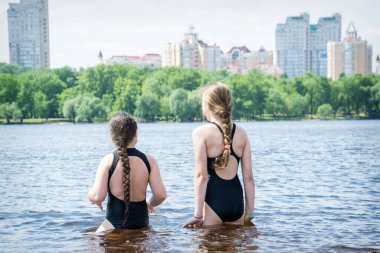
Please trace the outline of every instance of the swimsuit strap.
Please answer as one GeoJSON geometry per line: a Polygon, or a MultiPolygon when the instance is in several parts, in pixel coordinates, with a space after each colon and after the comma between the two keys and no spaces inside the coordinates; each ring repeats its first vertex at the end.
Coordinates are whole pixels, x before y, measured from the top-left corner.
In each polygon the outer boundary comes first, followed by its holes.
{"type": "MultiPolygon", "coordinates": [[[[151,171],[151,169],[150,164],[145,154],[141,152],[135,148],[128,148],[127,151],[127,155],[130,156],[135,156],[139,157],[143,161],[147,168],[149,175],[151,171]]],[[[108,189],[110,190],[109,186],[110,184],[110,179],[114,172],[116,168],[117,164],[120,159],[120,157],[117,151],[115,150],[113,153],[113,161],[111,167],[109,171],[108,182],[108,189]]]]}
{"type": "Polygon", "coordinates": [[[232,141],[235,133],[236,127],[235,123],[234,122],[233,125],[231,136],[231,141],[232,141]]]}
{"type": "MultiPolygon", "coordinates": [[[[230,145],[231,155],[233,155],[235,157],[239,164],[240,159],[237,155],[233,149],[233,147],[232,143],[233,139],[236,129],[236,125],[234,122],[233,125],[231,135],[231,147],[230,145]]],[[[217,126],[221,133],[223,134],[223,130],[221,128],[218,124],[214,122],[209,122],[217,126]]]]}
{"type": "Polygon", "coordinates": [[[218,124],[214,122],[209,122],[211,123],[217,126],[217,127],[220,131],[223,135],[223,130],[221,128],[218,124]]]}

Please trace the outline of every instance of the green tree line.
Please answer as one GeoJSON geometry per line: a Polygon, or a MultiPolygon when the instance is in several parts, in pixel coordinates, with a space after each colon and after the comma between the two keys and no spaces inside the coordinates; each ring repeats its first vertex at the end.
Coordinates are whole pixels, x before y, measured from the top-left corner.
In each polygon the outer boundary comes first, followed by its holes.
{"type": "Polygon", "coordinates": [[[376,75],[363,75],[357,74],[350,77],[341,76],[339,80],[335,81],[307,73],[300,77],[289,79],[285,76],[279,78],[254,70],[244,75],[230,73],[226,71],[209,72],[193,69],[170,67],[154,69],[150,68],[141,68],[130,65],[99,65],[92,67],[77,69],[66,67],[53,69],[39,68],[26,68],[0,63],[0,118],[8,122],[22,122],[27,118],[47,119],[52,118],[67,118],[74,122],[83,122],[104,121],[118,111],[126,111],[145,121],[163,120],[186,121],[201,120],[201,92],[203,87],[211,83],[222,82],[230,86],[234,96],[234,105],[233,116],[235,120],[243,119],[248,120],[264,118],[295,118],[316,117],[325,118],[346,117],[357,117],[380,118],[380,77],[376,75]]]}

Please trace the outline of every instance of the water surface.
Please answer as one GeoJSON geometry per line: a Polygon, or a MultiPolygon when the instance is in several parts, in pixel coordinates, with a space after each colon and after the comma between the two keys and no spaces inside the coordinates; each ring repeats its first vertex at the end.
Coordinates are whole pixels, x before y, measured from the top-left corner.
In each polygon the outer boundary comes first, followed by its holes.
{"type": "Polygon", "coordinates": [[[138,149],[153,155],[160,165],[162,176],[168,192],[168,199],[150,218],[151,228],[134,231],[120,231],[100,236],[93,233],[105,215],[86,200],[87,189],[92,185],[98,163],[103,156],[114,149],[108,136],[106,124],[78,124],[22,125],[0,125],[0,193],[1,197],[0,220],[0,251],[9,252],[29,251],[40,252],[116,252],[120,250],[155,252],[224,250],[233,251],[280,252],[380,252],[380,121],[295,121],[290,122],[263,122],[237,123],[245,128],[251,141],[253,165],[256,187],[256,209],[255,226],[214,228],[208,229],[182,229],[181,225],[193,214],[193,176],[194,166],[191,133],[194,128],[203,123],[148,123],[139,125],[138,149]]]}

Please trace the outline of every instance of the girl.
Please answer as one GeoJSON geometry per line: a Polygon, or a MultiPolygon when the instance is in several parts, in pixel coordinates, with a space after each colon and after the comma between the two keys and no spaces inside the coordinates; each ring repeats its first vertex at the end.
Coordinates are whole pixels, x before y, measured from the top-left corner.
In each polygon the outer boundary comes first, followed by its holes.
{"type": "Polygon", "coordinates": [[[88,194],[88,199],[103,211],[102,203],[105,199],[108,192],[108,198],[106,218],[102,225],[97,232],[115,228],[126,228],[130,229],[143,228],[149,225],[148,211],[154,211],[154,207],[160,205],[167,197],[166,191],[160,175],[160,171],[156,162],[152,156],[146,155],[135,148],[137,140],[137,124],[134,118],[127,113],[121,112],[112,118],[109,123],[109,127],[111,138],[117,149],[113,154],[106,155],[101,161],[98,167],[94,183],[88,194]],[[146,200],[146,193],[148,182],[153,194],[149,200],[146,200]]]}
{"type": "Polygon", "coordinates": [[[186,223],[183,227],[195,227],[216,225],[224,223],[231,224],[242,224],[246,221],[252,220],[254,208],[255,188],[251,165],[251,150],[249,141],[246,132],[240,127],[231,122],[232,102],[232,97],[230,89],[224,84],[218,83],[205,88],[202,98],[202,110],[205,117],[211,123],[196,128],[193,132],[193,143],[195,154],[195,174],[194,178],[195,194],[195,210],[193,218],[186,223]],[[245,212],[244,209],[243,190],[239,179],[237,175],[238,167],[240,160],[242,171],[245,194],[245,212]]]}

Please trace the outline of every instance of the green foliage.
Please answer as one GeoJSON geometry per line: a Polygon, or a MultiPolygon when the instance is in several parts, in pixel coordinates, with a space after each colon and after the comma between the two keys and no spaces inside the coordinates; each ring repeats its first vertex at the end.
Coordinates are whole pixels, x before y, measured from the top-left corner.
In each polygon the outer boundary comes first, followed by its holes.
{"type": "Polygon", "coordinates": [[[19,85],[17,80],[16,77],[10,74],[0,74],[0,104],[5,103],[11,103],[17,99],[17,95],[19,91],[19,85]]]}
{"type": "Polygon", "coordinates": [[[158,98],[155,94],[149,93],[145,93],[143,94],[137,98],[135,114],[138,118],[150,120],[154,120],[155,117],[159,115],[160,111],[160,103],[158,98]]]}
{"type": "Polygon", "coordinates": [[[323,104],[319,106],[317,112],[318,110],[319,117],[323,119],[325,119],[331,116],[333,112],[332,106],[329,104],[323,104]]]}
{"type": "Polygon", "coordinates": [[[347,115],[375,117],[380,117],[380,77],[375,75],[362,75],[358,74],[348,77],[341,75],[339,80],[334,81],[308,73],[294,79],[288,79],[285,75],[278,79],[254,69],[246,75],[231,74],[227,71],[209,72],[193,69],[169,67],[155,69],[149,68],[141,68],[130,65],[102,65],[78,70],[68,67],[53,69],[39,68],[31,69],[0,63],[0,93],[1,115],[8,122],[25,118],[56,118],[64,116],[73,121],[91,122],[109,117],[119,110],[133,113],[142,120],[170,119],[182,121],[201,120],[201,89],[210,83],[221,82],[226,83],[233,91],[233,119],[247,119],[262,118],[265,113],[275,118],[301,118],[314,115],[343,116],[347,115]],[[331,105],[331,113],[324,114],[328,109],[325,104],[331,105]]]}
{"type": "Polygon", "coordinates": [[[89,97],[80,95],[72,99],[66,100],[64,104],[63,109],[64,116],[68,118],[74,122],[86,122],[90,123],[94,121],[94,119],[102,119],[106,118],[106,110],[100,99],[95,97],[89,97]]]}
{"type": "Polygon", "coordinates": [[[5,119],[8,124],[11,123],[12,118],[15,122],[18,121],[22,121],[23,117],[21,110],[18,108],[16,103],[14,102],[12,103],[6,103],[0,104],[0,118],[5,119]]]}

